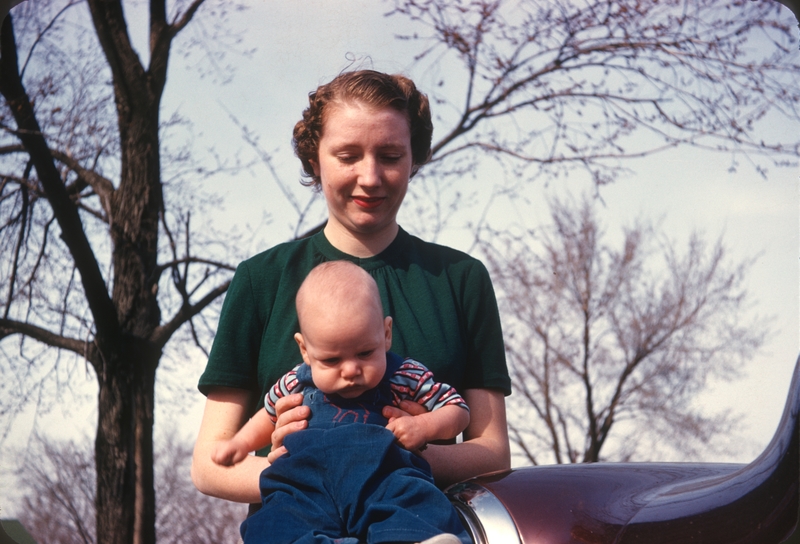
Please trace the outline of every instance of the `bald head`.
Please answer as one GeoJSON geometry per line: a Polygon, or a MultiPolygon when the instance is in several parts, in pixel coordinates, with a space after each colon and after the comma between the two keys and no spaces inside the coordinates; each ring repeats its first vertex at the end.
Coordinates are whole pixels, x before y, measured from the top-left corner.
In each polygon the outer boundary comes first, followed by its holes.
{"type": "Polygon", "coordinates": [[[370,275],[358,266],[348,261],[335,261],[320,264],[310,272],[298,291],[296,301],[300,330],[294,336],[304,361],[310,366],[313,383],[323,393],[340,395],[346,398],[354,398],[377,386],[386,373],[386,353],[391,348],[392,334],[392,317],[384,317],[378,286],[370,275]]]}
{"type": "Polygon", "coordinates": [[[296,307],[301,330],[303,326],[304,319],[309,311],[324,314],[334,313],[345,307],[351,308],[356,307],[362,312],[375,311],[379,319],[383,319],[383,310],[377,285],[374,279],[363,269],[352,262],[342,260],[322,263],[314,268],[308,275],[298,291],[296,298],[296,307]]]}

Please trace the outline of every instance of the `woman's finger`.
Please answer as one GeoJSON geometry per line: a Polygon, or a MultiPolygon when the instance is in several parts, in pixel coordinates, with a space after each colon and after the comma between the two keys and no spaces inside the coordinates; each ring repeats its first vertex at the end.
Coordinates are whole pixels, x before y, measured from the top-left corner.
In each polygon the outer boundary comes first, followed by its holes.
{"type": "Polygon", "coordinates": [[[382,415],[390,421],[397,418],[409,416],[419,415],[427,412],[427,410],[424,406],[412,401],[405,400],[400,403],[400,407],[390,406],[385,406],[382,410],[382,415]]]}
{"type": "Polygon", "coordinates": [[[287,453],[287,449],[283,446],[271,450],[267,457],[267,459],[271,464],[275,462],[278,458],[287,453]]]}
{"type": "Polygon", "coordinates": [[[276,402],[275,407],[278,420],[275,426],[280,426],[283,414],[301,405],[303,400],[303,395],[300,393],[295,393],[281,398],[276,402]]]}
{"type": "MultiPolygon", "coordinates": [[[[290,421],[285,422],[280,428],[276,428],[271,437],[272,447],[273,450],[282,446],[285,437],[295,432],[305,429],[307,425],[307,420],[303,417],[298,417],[290,421]]],[[[287,417],[307,407],[298,407],[286,413],[287,417]]]]}
{"type": "Polygon", "coordinates": [[[279,400],[276,404],[277,419],[275,429],[271,436],[272,452],[282,447],[284,438],[294,432],[304,429],[307,425],[307,419],[310,414],[310,409],[306,406],[301,405],[303,398],[302,394],[293,394],[279,400]]]}
{"type": "Polygon", "coordinates": [[[428,412],[427,408],[419,403],[407,400],[403,400],[400,404],[400,408],[404,411],[410,415],[418,415],[423,414],[428,412]]]}
{"type": "Polygon", "coordinates": [[[412,415],[399,408],[392,406],[385,406],[382,410],[382,415],[391,422],[392,421],[397,418],[409,416],[412,415]]]}

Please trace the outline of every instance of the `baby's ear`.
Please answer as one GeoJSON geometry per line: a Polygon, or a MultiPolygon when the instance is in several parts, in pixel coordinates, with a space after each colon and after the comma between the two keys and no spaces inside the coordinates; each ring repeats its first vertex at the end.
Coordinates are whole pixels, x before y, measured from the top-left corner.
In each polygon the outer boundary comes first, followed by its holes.
{"type": "Polygon", "coordinates": [[[389,351],[391,349],[392,339],[392,325],[393,321],[391,316],[387,316],[384,320],[385,334],[385,351],[389,351]]]}
{"type": "Polygon", "coordinates": [[[299,332],[294,335],[294,338],[298,345],[303,359],[307,364],[308,361],[307,351],[302,334],[299,332]]]}

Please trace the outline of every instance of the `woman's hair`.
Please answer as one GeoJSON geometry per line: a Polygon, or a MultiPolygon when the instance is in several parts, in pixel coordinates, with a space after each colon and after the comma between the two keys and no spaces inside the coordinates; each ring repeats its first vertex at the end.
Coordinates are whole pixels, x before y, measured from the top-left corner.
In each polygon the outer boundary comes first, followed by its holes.
{"type": "Polygon", "coordinates": [[[409,122],[412,154],[412,176],[417,172],[420,166],[428,162],[431,153],[432,125],[429,103],[426,95],[418,91],[412,80],[401,75],[391,75],[371,70],[361,70],[342,73],[330,82],[319,87],[316,91],[309,94],[309,106],[303,112],[302,120],[298,121],[294,128],[292,141],[296,156],[300,158],[303,168],[303,185],[319,187],[320,179],[315,174],[310,161],[318,161],[318,149],[328,106],[333,103],[344,104],[350,102],[355,102],[376,108],[390,107],[406,114],[409,122]]]}

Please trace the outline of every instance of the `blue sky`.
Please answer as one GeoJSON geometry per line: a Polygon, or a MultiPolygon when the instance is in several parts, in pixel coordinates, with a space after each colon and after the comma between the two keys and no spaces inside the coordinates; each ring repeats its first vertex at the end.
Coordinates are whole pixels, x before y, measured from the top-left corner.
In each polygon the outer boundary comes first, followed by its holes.
{"type": "MultiPolygon", "coordinates": [[[[775,316],[775,335],[747,368],[743,380],[715,385],[698,401],[714,408],[730,408],[745,412],[744,433],[752,443],[733,460],[745,462],[768,442],[779,419],[800,345],[799,302],[799,168],[771,168],[765,180],[745,163],[734,173],[728,172],[732,157],[685,147],[627,164],[634,172],[600,191],[607,208],[600,214],[611,232],[641,216],[659,220],[665,232],[677,240],[686,240],[692,228],[704,231],[711,240],[722,234],[735,259],[758,256],[750,274],[749,287],[761,314],[775,316]]],[[[355,57],[379,70],[407,73],[420,83],[429,76],[411,61],[417,45],[395,40],[393,35],[409,28],[404,19],[384,16],[388,4],[362,1],[343,3],[305,1],[258,2],[242,15],[247,22],[246,40],[259,48],[249,60],[239,63],[234,84],[219,88],[219,95],[207,96],[202,107],[205,116],[213,116],[217,135],[231,128],[228,111],[261,135],[263,148],[274,152],[274,165],[288,184],[296,183],[299,165],[289,146],[290,131],[306,102],[305,94],[349,65],[348,58],[355,57]]],[[[227,184],[229,218],[240,222],[249,208],[251,224],[258,224],[265,208],[256,202],[275,202],[275,188],[265,168],[254,168],[251,176],[241,175],[233,185],[227,184]]],[[[497,217],[518,218],[531,224],[531,218],[547,218],[544,197],[566,191],[576,195],[590,188],[585,181],[578,179],[545,187],[540,183],[529,191],[531,205],[497,200],[491,212],[497,217]]],[[[264,230],[268,244],[289,237],[294,216],[282,217],[274,204],[269,207],[273,222],[264,230]]],[[[166,100],[191,117],[198,105],[189,94],[179,92],[181,75],[176,69],[166,100]]],[[[777,134],[797,134],[799,126],[775,115],[764,123],[764,130],[777,134]]],[[[469,235],[456,226],[441,235],[440,241],[465,249],[471,244],[469,235]]],[[[400,222],[413,232],[414,216],[408,206],[400,214],[400,222]]],[[[491,186],[484,178],[475,180],[476,185],[491,186]]]]}

